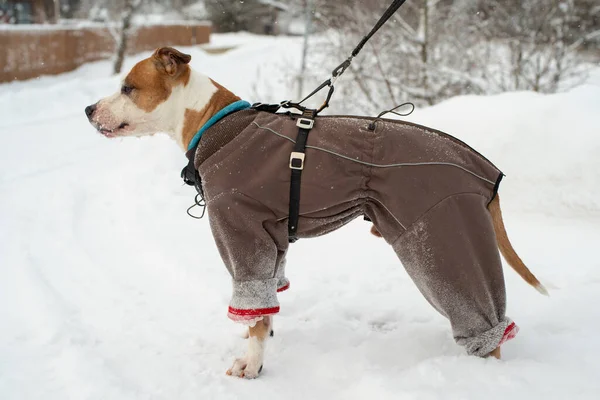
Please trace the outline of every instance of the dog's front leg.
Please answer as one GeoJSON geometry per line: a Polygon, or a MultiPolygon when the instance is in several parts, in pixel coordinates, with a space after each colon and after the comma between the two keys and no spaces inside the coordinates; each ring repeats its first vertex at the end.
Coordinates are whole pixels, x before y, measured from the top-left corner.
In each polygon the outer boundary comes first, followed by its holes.
{"type": "Polygon", "coordinates": [[[265,316],[262,320],[258,321],[255,326],[249,328],[248,337],[248,349],[245,356],[235,360],[233,366],[226,372],[227,374],[250,379],[256,378],[262,370],[266,341],[272,331],[272,316],[265,316]]]}

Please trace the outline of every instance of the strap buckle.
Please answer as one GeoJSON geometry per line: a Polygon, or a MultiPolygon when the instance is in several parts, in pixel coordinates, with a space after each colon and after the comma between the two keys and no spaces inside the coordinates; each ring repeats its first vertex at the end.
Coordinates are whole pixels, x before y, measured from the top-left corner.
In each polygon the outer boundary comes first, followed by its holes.
{"type": "Polygon", "coordinates": [[[292,152],[290,156],[289,168],[292,169],[299,170],[303,170],[305,157],[305,153],[299,152],[292,152]]]}
{"type": "Polygon", "coordinates": [[[350,65],[354,57],[354,54],[349,57],[339,65],[332,71],[332,75],[331,84],[333,84],[345,71],[350,65]]]}
{"type": "Polygon", "coordinates": [[[299,117],[296,124],[299,128],[308,129],[312,129],[312,128],[314,124],[314,120],[309,118],[299,117]]]}

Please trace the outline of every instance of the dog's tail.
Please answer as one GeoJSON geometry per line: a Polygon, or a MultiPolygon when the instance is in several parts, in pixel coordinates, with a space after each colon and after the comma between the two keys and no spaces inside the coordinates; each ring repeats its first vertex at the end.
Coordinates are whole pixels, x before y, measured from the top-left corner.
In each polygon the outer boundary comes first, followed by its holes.
{"type": "Polygon", "coordinates": [[[510,242],[505,229],[499,202],[499,197],[497,194],[487,207],[491,215],[494,229],[499,250],[506,261],[526,282],[532,286],[542,294],[548,295],[548,291],[531,272],[516,253],[510,242]]]}
{"type": "Polygon", "coordinates": [[[377,237],[381,238],[382,236],[380,232],[379,232],[375,226],[376,225],[372,225],[370,232],[372,234],[377,237]]]}
{"type": "MultiPolygon", "coordinates": [[[[516,253],[509,240],[505,228],[499,202],[499,197],[497,194],[487,207],[491,215],[492,219],[498,247],[500,252],[507,262],[526,282],[532,286],[542,294],[548,295],[548,291],[531,272],[516,253]]],[[[371,233],[378,237],[382,236],[373,224],[371,228],[371,233]]]]}

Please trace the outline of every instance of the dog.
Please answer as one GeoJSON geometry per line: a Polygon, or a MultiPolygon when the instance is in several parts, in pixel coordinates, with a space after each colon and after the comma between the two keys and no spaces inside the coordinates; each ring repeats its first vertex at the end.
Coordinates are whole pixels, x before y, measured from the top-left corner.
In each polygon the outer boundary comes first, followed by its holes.
{"type": "MultiPolygon", "coordinates": [[[[410,276],[428,301],[451,322],[454,338],[471,355],[500,358],[500,345],[517,335],[518,327],[505,316],[505,288],[498,248],[506,260],[523,279],[543,294],[548,293],[511,247],[503,222],[497,192],[503,174],[488,160],[459,140],[442,132],[406,122],[362,117],[316,117],[306,148],[306,155],[296,167],[303,170],[298,233],[300,237],[318,236],[339,228],[358,216],[365,216],[373,222],[372,233],[385,239],[396,252],[410,276]]],[[[290,283],[285,276],[285,257],[288,245],[288,214],[290,178],[298,119],[298,115],[269,113],[252,109],[226,88],[190,67],[190,56],[170,47],[163,47],[135,65],[122,82],[120,91],[85,108],[86,116],[99,133],[109,138],[151,135],[160,132],[166,133],[178,143],[201,176],[212,231],[223,259],[234,280],[234,292],[227,315],[234,320],[248,325],[248,351],[235,361],[226,374],[255,379],[262,370],[266,340],[273,331],[273,315],[280,311],[276,293],[287,289],[290,283]]]]}

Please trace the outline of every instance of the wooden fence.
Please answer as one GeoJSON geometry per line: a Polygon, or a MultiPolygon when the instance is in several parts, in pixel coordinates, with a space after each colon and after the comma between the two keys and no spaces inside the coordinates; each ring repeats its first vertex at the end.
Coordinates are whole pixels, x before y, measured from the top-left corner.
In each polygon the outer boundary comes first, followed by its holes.
{"type": "MultiPolygon", "coordinates": [[[[0,82],[29,79],[44,75],[58,74],[72,70],[87,62],[110,58],[115,53],[116,43],[112,35],[106,27],[65,27],[49,25],[30,25],[12,27],[8,29],[0,29],[0,82]]],[[[198,44],[208,43],[211,29],[210,24],[184,24],[152,25],[136,27],[129,42],[128,55],[150,50],[163,46],[192,46],[198,44]]]]}

